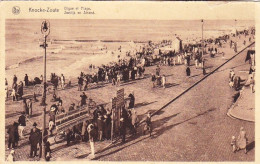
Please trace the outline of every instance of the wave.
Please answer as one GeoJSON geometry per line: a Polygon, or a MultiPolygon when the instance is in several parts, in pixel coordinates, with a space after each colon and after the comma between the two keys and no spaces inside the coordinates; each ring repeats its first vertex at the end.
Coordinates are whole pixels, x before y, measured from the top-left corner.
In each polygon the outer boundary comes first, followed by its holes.
{"type": "Polygon", "coordinates": [[[24,64],[32,62],[43,58],[43,56],[37,56],[27,59],[21,61],[15,64],[5,67],[5,70],[13,69],[17,68],[22,64],[24,64]]]}
{"type": "Polygon", "coordinates": [[[53,42],[54,45],[56,42],[97,42],[108,43],[106,42],[114,43],[127,42],[142,43],[146,43],[149,41],[139,41],[135,40],[137,41],[131,40],[88,40],[84,39],[70,40],[64,40],[54,39],[53,42]]]}

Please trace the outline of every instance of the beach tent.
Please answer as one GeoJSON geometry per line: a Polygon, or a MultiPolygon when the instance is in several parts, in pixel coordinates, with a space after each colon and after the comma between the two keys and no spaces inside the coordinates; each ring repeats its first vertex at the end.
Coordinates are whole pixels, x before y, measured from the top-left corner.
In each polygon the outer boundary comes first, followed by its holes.
{"type": "Polygon", "coordinates": [[[182,40],[178,37],[174,37],[172,40],[171,49],[174,50],[176,51],[174,52],[178,52],[182,50],[183,49],[182,44],[182,40]]]}

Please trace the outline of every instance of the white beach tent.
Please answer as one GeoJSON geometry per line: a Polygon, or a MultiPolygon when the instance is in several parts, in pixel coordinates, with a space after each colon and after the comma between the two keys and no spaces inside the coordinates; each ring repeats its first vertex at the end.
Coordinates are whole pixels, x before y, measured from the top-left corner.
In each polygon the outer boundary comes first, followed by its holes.
{"type": "Polygon", "coordinates": [[[178,37],[174,36],[172,40],[171,49],[174,50],[176,51],[174,52],[178,52],[182,50],[182,40],[178,37]]]}

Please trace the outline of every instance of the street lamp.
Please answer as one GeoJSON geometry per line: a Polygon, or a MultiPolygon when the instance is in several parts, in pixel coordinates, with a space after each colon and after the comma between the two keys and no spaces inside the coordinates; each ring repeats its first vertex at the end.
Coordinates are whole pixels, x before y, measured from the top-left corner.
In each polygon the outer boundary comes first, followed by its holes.
{"type": "Polygon", "coordinates": [[[203,30],[204,20],[203,19],[201,20],[202,26],[202,57],[204,53],[204,45],[203,34],[203,30]]]}
{"type": "Polygon", "coordinates": [[[235,18],[235,36],[237,36],[237,20],[235,18]]]}
{"type": "Polygon", "coordinates": [[[45,159],[45,144],[44,140],[45,138],[46,120],[46,88],[47,87],[46,84],[46,50],[48,46],[46,42],[48,36],[50,32],[50,25],[49,21],[45,20],[42,22],[41,29],[41,33],[42,33],[44,37],[44,43],[39,46],[44,48],[44,54],[43,63],[44,67],[43,84],[43,90],[42,99],[40,105],[43,106],[43,118],[42,135],[42,158],[45,159]]]}

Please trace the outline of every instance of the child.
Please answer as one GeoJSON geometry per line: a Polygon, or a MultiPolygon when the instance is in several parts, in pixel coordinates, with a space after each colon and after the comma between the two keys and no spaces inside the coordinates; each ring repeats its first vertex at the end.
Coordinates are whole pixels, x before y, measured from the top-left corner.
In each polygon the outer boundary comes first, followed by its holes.
{"type": "Polygon", "coordinates": [[[237,149],[235,136],[232,136],[231,144],[233,152],[235,153],[237,149]]]}

